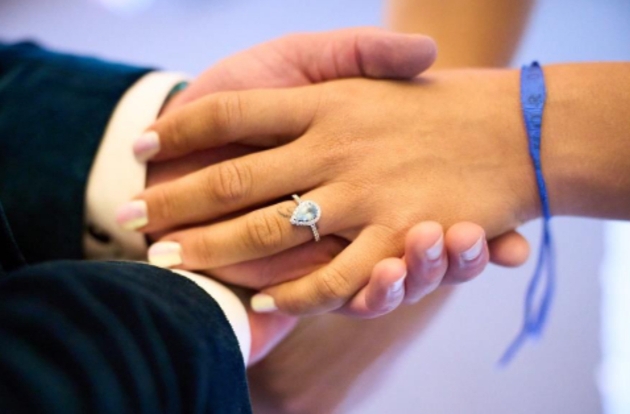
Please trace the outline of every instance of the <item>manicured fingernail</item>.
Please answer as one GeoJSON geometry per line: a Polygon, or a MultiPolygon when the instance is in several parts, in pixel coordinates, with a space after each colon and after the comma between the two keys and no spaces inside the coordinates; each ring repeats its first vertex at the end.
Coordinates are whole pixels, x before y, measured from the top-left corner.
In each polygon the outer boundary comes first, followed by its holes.
{"type": "Polygon", "coordinates": [[[149,263],[162,268],[168,268],[182,264],[181,247],[180,243],[169,241],[154,243],[148,250],[148,257],[149,263]]]}
{"type": "Polygon", "coordinates": [[[148,131],[135,140],[133,144],[133,148],[134,154],[137,160],[141,162],[145,162],[149,160],[157,154],[160,150],[160,145],[159,136],[156,132],[152,131],[148,131]]]}
{"type": "Polygon", "coordinates": [[[275,311],[278,309],[276,305],[273,297],[266,294],[260,293],[255,295],[251,298],[251,302],[250,302],[252,310],[258,313],[267,313],[275,311]]]}
{"type": "Polygon", "coordinates": [[[123,228],[127,230],[136,230],[148,224],[148,220],[147,205],[145,201],[141,200],[134,200],[124,205],[117,210],[116,217],[117,223],[123,228]]]}
{"type": "Polygon", "coordinates": [[[483,249],[484,241],[484,237],[482,236],[476,241],[474,245],[467,250],[461,253],[461,258],[466,261],[472,261],[478,258],[481,254],[483,249]]]}
{"type": "Polygon", "coordinates": [[[398,293],[404,289],[406,276],[408,276],[407,275],[406,271],[401,278],[392,284],[389,290],[390,294],[394,294],[398,293]]]}
{"type": "Polygon", "coordinates": [[[428,249],[426,250],[425,254],[426,258],[432,261],[439,259],[442,255],[444,247],[444,240],[443,235],[441,235],[437,242],[432,246],[428,249]]]}

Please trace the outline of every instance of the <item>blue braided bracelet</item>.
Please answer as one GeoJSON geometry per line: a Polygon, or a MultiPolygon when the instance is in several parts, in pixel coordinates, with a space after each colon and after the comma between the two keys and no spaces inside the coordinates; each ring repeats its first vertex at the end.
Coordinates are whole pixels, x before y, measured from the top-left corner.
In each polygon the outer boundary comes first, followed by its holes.
{"type": "Polygon", "coordinates": [[[521,104],[528,138],[530,155],[534,165],[537,184],[541,200],[543,219],[543,235],[537,262],[535,270],[526,293],[523,325],[520,332],[510,345],[498,363],[504,366],[510,362],[529,337],[538,338],[542,332],[546,321],[553,296],[555,285],[555,262],[553,242],[550,226],[551,215],[546,184],[542,173],[541,156],[541,127],[546,94],[543,71],[537,61],[530,65],[523,66],[521,72],[521,104]]]}

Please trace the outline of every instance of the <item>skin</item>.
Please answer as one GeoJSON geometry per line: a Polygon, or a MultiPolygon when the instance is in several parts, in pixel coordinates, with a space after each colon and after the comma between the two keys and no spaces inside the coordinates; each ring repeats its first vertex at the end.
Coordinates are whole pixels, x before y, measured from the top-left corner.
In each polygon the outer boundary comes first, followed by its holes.
{"type": "MultiPolygon", "coordinates": [[[[490,238],[501,235],[530,218],[520,206],[538,202],[534,186],[524,178],[532,175],[518,108],[518,73],[514,71],[452,71],[409,83],[379,82],[355,79],[283,91],[256,91],[214,95],[204,98],[157,122],[152,128],[161,138],[160,159],[176,158],[190,152],[236,143],[271,149],[203,169],[173,182],[150,188],[140,196],[150,208],[148,231],[217,219],[257,204],[269,203],[285,194],[298,193],[321,204],[326,213],[319,224],[322,235],[334,235],[352,242],[331,264],[297,280],[285,281],[263,291],[271,295],[281,310],[294,314],[320,313],[339,309],[367,284],[372,269],[379,260],[404,254],[404,234],[422,218],[433,218],[448,226],[469,218],[483,226],[490,238]],[[286,160],[303,158],[300,154],[311,155],[300,163],[287,165],[279,175],[276,168],[286,160]],[[406,200],[393,216],[389,200],[406,200]],[[462,189],[446,194],[444,188],[462,189]],[[485,98],[484,105],[470,105],[485,98]],[[454,125],[455,113],[462,120],[454,125]],[[197,199],[202,190],[206,197],[197,199]]],[[[286,201],[217,223],[170,233],[163,240],[180,242],[184,260],[183,267],[192,270],[209,270],[274,255],[312,240],[310,231],[298,231],[278,212],[294,206],[293,201],[286,201]]],[[[347,306],[352,313],[354,302],[347,306]]]]}
{"type": "MultiPolygon", "coordinates": [[[[402,39],[374,29],[354,29],[330,33],[328,37],[312,35],[297,35],[259,46],[222,62],[205,73],[186,90],[171,101],[164,112],[167,113],[214,90],[241,89],[256,87],[294,86],[346,76],[362,75],[376,77],[402,78],[411,76],[427,67],[433,57],[426,38],[402,39]],[[359,60],[364,66],[357,69],[355,55],[345,51],[357,44],[362,47],[363,58],[359,60]],[[304,43],[319,40],[323,45],[304,47],[304,43]],[[285,67],[282,76],[278,78],[277,66],[285,67]],[[306,54],[304,50],[324,51],[313,55],[306,54]],[[247,76],[239,76],[238,71],[247,68],[247,76]],[[295,68],[292,72],[286,62],[292,63],[295,68]],[[364,43],[355,41],[358,34],[364,43]]],[[[416,302],[432,289],[426,289],[426,285],[435,286],[434,280],[443,276],[449,270],[447,254],[431,262],[429,266],[415,266],[407,273],[405,290],[392,295],[387,288],[405,273],[406,262],[402,260],[389,260],[376,267],[371,284],[361,291],[355,300],[362,305],[355,308],[355,314],[364,317],[375,317],[395,309],[402,299],[408,303],[416,302]]],[[[345,245],[342,240],[329,240],[323,245],[317,245],[254,261],[213,269],[212,275],[239,285],[255,288],[266,286],[261,281],[269,280],[266,274],[272,273],[275,280],[296,277],[330,261],[345,245]]],[[[199,152],[184,158],[149,165],[149,187],[221,161],[248,153],[254,150],[244,146],[231,145],[208,152],[199,152]]],[[[483,236],[483,229],[471,223],[463,223],[450,231],[451,235],[448,239],[458,243],[457,249],[470,245],[483,236]]],[[[484,258],[479,261],[450,266],[450,271],[456,278],[467,280],[479,274],[488,261],[484,258]]],[[[421,222],[420,229],[415,231],[410,245],[434,243],[443,236],[421,222]]],[[[497,256],[502,260],[522,254],[516,248],[506,254],[497,256]]],[[[418,254],[408,256],[408,261],[417,261],[418,254]]]]}
{"type": "MultiPolygon", "coordinates": [[[[459,221],[461,213],[483,224],[488,235],[499,233],[540,215],[539,201],[520,116],[518,97],[518,72],[511,70],[464,70],[435,72],[423,82],[401,83],[351,80],[287,91],[256,91],[239,94],[240,119],[267,133],[254,138],[237,127],[230,128],[229,140],[240,137],[262,145],[272,135],[288,140],[282,148],[292,150],[292,159],[302,159],[319,151],[331,151],[326,155],[338,177],[324,175],[322,187],[355,181],[372,185],[366,191],[373,194],[386,186],[378,183],[379,176],[388,177],[388,201],[399,206],[420,192],[422,201],[440,199],[434,214],[448,214],[440,222],[459,221]],[[358,166],[356,147],[365,157],[374,154],[390,162],[376,163],[379,174],[359,168],[343,169],[348,163],[358,166]],[[308,138],[333,136],[344,128],[359,128],[337,147],[333,144],[313,146],[320,142],[308,138]],[[304,114],[281,126],[266,111],[288,113],[284,106],[304,110],[304,114]],[[414,126],[418,120],[404,110],[421,104],[426,105],[421,126],[414,126]],[[397,112],[381,117],[367,103],[378,97],[380,108],[394,107],[397,112]],[[474,99],[482,110],[461,111],[456,105],[468,106],[464,97],[474,99]],[[389,140],[373,139],[379,130],[388,132],[389,140]],[[400,125],[420,133],[403,139],[405,132],[400,125]],[[270,133],[286,126],[290,133],[270,133]],[[434,175],[437,180],[413,180],[434,175]],[[457,124],[449,110],[459,114],[457,124]],[[405,152],[396,150],[405,141],[405,152]],[[364,122],[355,122],[354,116],[360,116],[364,122]],[[425,144],[416,147],[410,139],[425,144]],[[353,108],[352,113],[345,113],[343,108],[353,108]],[[404,190],[399,193],[397,179],[404,190]]],[[[626,114],[630,108],[630,97],[621,85],[630,84],[630,63],[599,63],[549,66],[545,68],[548,96],[543,125],[543,166],[549,189],[553,214],[622,219],[630,219],[630,122],[626,114]]],[[[396,345],[401,347],[424,326],[411,323],[425,314],[410,306],[397,312],[394,320],[405,327],[402,332],[392,328],[360,330],[355,324],[329,317],[325,328],[315,320],[305,322],[259,369],[252,372],[258,402],[270,412],[330,412],[344,397],[349,383],[376,365],[377,358],[385,354],[393,358],[396,345]],[[316,343],[322,332],[329,332],[324,349],[313,353],[310,345],[306,356],[304,345],[316,343]],[[313,369],[316,360],[326,367],[324,373],[313,369]],[[371,341],[374,332],[379,332],[379,341],[371,341]],[[328,396],[321,398],[325,383],[328,396]],[[355,345],[347,352],[349,339],[355,345]]],[[[414,223],[401,210],[391,223],[391,207],[371,204],[358,212],[364,229],[375,223],[392,228],[402,222],[414,223]]],[[[188,126],[157,128],[164,137],[168,129],[194,137],[195,133],[184,128],[197,128],[183,111],[175,115],[188,126]]],[[[315,307],[322,306],[318,299],[330,300],[332,296],[312,294],[297,305],[314,299],[315,307]]],[[[268,291],[278,298],[293,286],[279,285],[268,291]]],[[[213,96],[197,105],[215,107],[224,96],[213,96]]],[[[227,138],[224,133],[204,135],[207,143],[227,138]]],[[[306,162],[288,177],[300,176],[300,168],[310,168],[306,162]]],[[[264,172],[264,159],[251,163],[264,172]]],[[[296,294],[286,295],[289,309],[296,294]]],[[[386,324],[393,321],[386,317],[374,322],[386,324]]],[[[347,203],[356,207],[363,196],[347,203]]],[[[191,106],[186,109],[192,114],[200,109],[191,106]]],[[[352,190],[337,192],[352,197],[352,190]]],[[[202,125],[205,134],[213,129],[202,125]]]]}
{"type": "MultiPolygon", "coordinates": [[[[358,377],[369,372],[376,374],[373,378],[382,377],[382,368],[374,363],[377,357],[389,360],[396,355],[395,350],[410,343],[409,338],[418,335],[442,306],[450,290],[444,288],[414,306],[402,308],[395,315],[387,315],[367,324],[333,315],[304,319],[288,338],[280,344],[267,359],[250,371],[250,382],[254,406],[257,412],[279,413],[284,412],[332,412],[345,398],[345,394],[358,377]],[[304,344],[316,344],[326,337],[326,347],[311,347],[307,358],[300,356],[306,350],[304,344]],[[348,352],[346,335],[354,340],[353,352],[348,352]],[[318,365],[321,369],[313,370],[312,364],[318,365]],[[338,390],[331,394],[330,389],[338,390]],[[321,389],[325,384],[330,386],[321,389]]],[[[407,242],[416,247],[406,257],[409,274],[406,285],[406,296],[410,296],[410,282],[417,280],[422,281],[427,274],[427,269],[443,268],[448,266],[441,257],[438,261],[428,261],[424,253],[428,245],[433,245],[442,235],[442,227],[436,224],[418,225],[420,230],[411,229],[407,242]]],[[[510,233],[493,241],[490,246],[493,261],[507,265],[518,265],[527,258],[529,250],[526,242],[516,233],[510,233]]],[[[481,228],[470,223],[448,229],[452,236],[446,240],[476,240],[483,232],[481,228]]],[[[452,63],[457,65],[457,59],[464,56],[459,51],[467,46],[460,37],[450,36],[448,43],[440,36],[441,54],[448,53],[453,56],[452,63]]],[[[448,248],[449,253],[456,256],[464,250],[462,244],[448,248]]],[[[394,269],[399,268],[401,259],[393,259],[386,262],[394,269]]],[[[405,30],[422,33],[422,24],[405,30]]],[[[477,30],[466,40],[475,41],[477,30]]],[[[423,13],[416,13],[415,18],[421,17],[423,13]]],[[[219,91],[224,86],[219,82],[219,91]]],[[[379,268],[387,271],[386,265],[379,268]]],[[[421,3],[414,0],[410,4],[421,3]]],[[[410,15],[408,9],[403,14],[410,15]]],[[[511,42],[503,36],[506,43],[511,42]]],[[[394,24],[399,29],[403,28],[394,24]]]]}
{"type": "MultiPolygon", "coordinates": [[[[291,41],[283,44],[277,43],[266,49],[264,45],[224,61],[207,71],[186,90],[170,102],[165,112],[170,111],[205,94],[220,90],[254,87],[289,86],[302,83],[305,78],[313,78],[313,73],[307,73],[308,69],[325,63],[325,59],[316,60],[311,56],[298,53],[303,49],[294,35],[291,41]],[[281,77],[273,69],[276,65],[273,60],[265,61],[268,56],[277,57],[285,63],[292,53],[300,59],[288,59],[297,69],[297,76],[287,76],[286,64],[281,77]],[[238,76],[242,66],[251,68],[245,76],[238,76]],[[300,71],[307,76],[301,76],[300,71]]],[[[427,287],[436,286],[436,282],[444,275],[449,265],[447,254],[436,260],[428,260],[424,251],[444,237],[441,226],[435,223],[422,223],[410,231],[407,243],[410,247],[405,259],[389,259],[376,266],[371,283],[382,288],[368,290],[382,293],[373,296],[382,300],[365,300],[373,305],[366,316],[382,314],[396,307],[402,295],[404,302],[415,303],[430,291],[427,287]],[[383,288],[394,274],[398,278],[402,267],[408,268],[404,292],[397,291],[398,295],[382,295],[388,290],[383,288]]],[[[492,241],[489,248],[493,262],[509,266],[519,265],[527,258],[529,250],[526,242],[517,233],[509,233],[492,241]]],[[[149,165],[148,185],[182,175],[208,163],[203,156],[192,156],[180,161],[149,165]]],[[[447,244],[453,241],[454,246],[449,246],[447,250],[453,258],[470,247],[470,240],[476,240],[483,236],[483,231],[477,224],[463,223],[450,229],[447,244]]],[[[292,261],[275,256],[270,263],[252,262],[234,266],[232,270],[252,279],[260,274],[260,269],[295,269],[292,261]]],[[[288,329],[264,329],[267,323],[252,323],[252,328],[260,334],[253,334],[254,344],[253,349],[266,348],[265,344],[276,342],[288,329]],[[263,344],[260,348],[255,343],[263,344]]],[[[312,267],[331,259],[343,246],[339,243],[331,243],[331,248],[322,250],[322,254],[314,253],[308,257],[317,258],[310,263],[312,267]]],[[[467,266],[468,278],[476,276],[486,266],[475,263],[467,266]]],[[[225,159],[242,153],[229,147],[221,154],[225,159]]],[[[250,314],[250,318],[265,322],[264,317],[250,314]]],[[[450,51],[457,45],[456,41],[449,45],[450,51]]],[[[218,162],[217,157],[210,162],[218,162]]],[[[340,49],[326,48],[334,51],[340,49]]],[[[380,75],[376,71],[373,76],[380,75]]]]}
{"type": "MultiPolygon", "coordinates": [[[[352,405],[347,396],[350,389],[357,399],[368,398],[391,371],[391,366],[401,351],[415,343],[413,339],[424,334],[424,329],[449,298],[452,289],[441,288],[414,305],[405,307],[368,323],[330,314],[302,320],[298,326],[266,359],[249,371],[251,392],[256,413],[321,413],[343,412],[338,407],[352,405]],[[354,347],[346,347],[350,337],[353,341],[354,347]],[[326,346],[315,346],[323,342],[326,346]]],[[[466,37],[452,35],[442,36],[433,30],[433,25],[440,25],[441,19],[427,14],[429,8],[433,10],[448,1],[416,0],[388,0],[388,19],[391,28],[412,33],[422,33],[427,27],[438,40],[440,51],[437,64],[442,68],[449,67],[441,57],[448,53],[450,66],[461,67],[469,63],[466,51],[472,42],[485,47],[474,47],[480,56],[488,56],[485,50],[497,51],[497,42],[483,42],[480,30],[471,30],[466,37]],[[405,4],[413,9],[395,6],[405,4]]],[[[527,258],[529,251],[528,243],[516,232],[511,232],[490,242],[491,257],[496,261],[510,257],[518,259],[511,263],[515,265],[527,258]]],[[[515,8],[504,9],[504,15],[483,24],[495,29],[504,19],[516,23],[509,26],[524,28],[526,17],[515,8]]],[[[513,47],[518,43],[522,32],[512,30],[493,37],[501,39],[513,47]]],[[[483,66],[503,65],[510,59],[498,55],[486,59],[474,58],[483,66]]],[[[479,8],[490,15],[497,5],[484,3],[487,7],[479,8]]],[[[454,31],[458,28],[450,24],[441,26],[454,31]]],[[[464,14],[472,19],[474,15],[464,14]]]]}
{"type": "MultiPolygon", "coordinates": [[[[327,33],[291,36],[264,44],[226,59],[205,72],[184,91],[171,100],[162,112],[167,114],[214,91],[247,89],[257,87],[277,87],[296,86],[337,78],[361,75],[375,77],[403,78],[413,76],[428,66],[433,57],[428,39],[421,37],[393,36],[384,31],[373,29],[354,29],[327,33]],[[359,66],[352,48],[361,43],[359,66]]],[[[389,259],[376,266],[369,283],[357,298],[365,303],[363,316],[377,316],[392,311],[402,302],[416,302],[427,293],[427,285],[432,286],[448,269],[448,254],[436,260],[427,260],[423,251],[443,237],[442,227],[436,223],[419,223],[408,236],[409,252],[404,262],[400,259],[389,259]],[[407,275],[404,289],[392,289],[394,284],[406,270],[407,275]]],[[[213,274],[232,279],[238,284],[256,288],[266,285],[251,283],[289,274],[301,275],[328,263],[346,246],[341,239],[328,238],[322,243],[263,259],[215,269],[213,274]]],[[[168,161],[149,164],[147,186],[152,187],[225,160],[250,153],[257,149],[236,145],[231,145],[168,161]]],[[[253,342],[250,362],[255,363],[266,355],[294,327],[295,319],[280,314],[262,315],[249,311],[253,342]]],[[[483,229],[471,223],[463,223],[449,230],[445,248],[455,257],[483,235],[483,229]]],[[[481,272],[487,263],[487,255],[483,260],[450,269],[464,278],[472,278],[481,272]]]]}
{"type": "MultiPolygon", "coordinates": [[[[265,289],[282,311],[292,314],[311,314],[358,306],[350,299],[368,283],[372,269],[379,260],[404,253],[404,236],[421,217],[431,217],[448,225],[467,219],[481,224],[490,238],[502,234],[540,215],[540,203],[519,110],[519,72],[514,70],[456,70],[433,73],[411,83],[354,79],[286,90],[264,90],[212,95],[160,120],[152,127],[162,138],[161,158],[178,157],[186,151],[201,150],[236,142],[268,149],[217,165],[149,190],[142,195],[153,215],[149,226],[160,227],[210,220],[292,193],[304,193],[304,198],[316,200],[332,215],[323,217],[319,224],[322,235],[335,235],[352,243],[329,264],[299,279],[284,281],[265,289]],[[303,161],[287,167],[286,174],[275,174],[275,167],[292,158],[303,161]],[[179,204],[162,211],[158,200],[178,200],[179,204]],[[193,203],[191,197],[205,189],[208,201],[193,203]],[[389,200],[407,200],[393,212],[389,200]],[[257,183],[265,183],[265,191],[258,191],[257,183]]],[[[627,164],[630,100],[623,92],[629,84],[630,64],[551,65],[545,69],[550,99],[546,108],[543,136],[547,136],[543,154],[553,214],[628,219],[630,184],[627,164]],[[594,137],[607,140],[602,147],[594,137]],[[570,114],[583,114],[578,121],[570,114]],[[573,87],[578,80],[582,88],[573,87]]],[[[312,237],[308,231],[298,232],[279,213],[294,204],[286,201],[203,227],[174,232],[164,237],[182,244],[185,266],[194,269],[210,269],[276,254],[308,242],[312,237]]]]}

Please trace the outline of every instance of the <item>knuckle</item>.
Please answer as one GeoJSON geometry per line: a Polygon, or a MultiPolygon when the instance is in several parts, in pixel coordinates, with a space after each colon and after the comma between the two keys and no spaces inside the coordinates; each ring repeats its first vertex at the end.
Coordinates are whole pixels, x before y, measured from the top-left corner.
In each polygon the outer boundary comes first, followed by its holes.
{"type": "Polygon", "coordinates": [[[212,253],[216,251],[216,247],[212,241],[213,239],[205,230],[197,233],[191,242],[191,248],[186,254],[192,255],[196,258],[196,262],[201,266],[206,268],[210,268],[216,265],[213,261],[214,254],[212,253]]]}
{"type": "Polygon", "coordinates": [[[298,315],[302,316],[310,313],[310,305],[315,302],[311,296],[312,295],[308,295],[304,296],[297,292],[291,289],[287,289],[287,291],[284,295],[282,300],[281,309],[285,312],[291,315],[298,315]]]}
{"type": "Polygon", "coordinates": [[[308,143],[308,151],[318,156],[312,161],[317,163],[317,168],[331,169],[335,170],[341,166],[348,167],[347,163],[351,161],[349,155],[351,155],[351,150],[346,142],[341,141],[337,139],[332,140],[332,144],[329,139],[321,139],[317,132],[313,133],[314,139],[308,143]]]}
{"type": "Polygon", "coordinates": [[[150,199],[146,201],[148,202],[151,223],[160,222],[175,222],[177,218],[177,212],[178,210],[176,201],[176,197],[171,197],[167,188],[158,187],[153,190],[150,199]]]}
{"type": "Polygon", "coordinates": [[[318,298],[325,301],[331,301],[345,298],[351,293],[350,283],[346,274],[338,269],[331,266],[329,266],[319,274],[316,280],[316,285],[315,287],[318,298]]]}
{"type": "Polygon", "coordinates": [[[283,247],[285,240],[285,227],[278,216],[265,214],[260,211],[251,214],[246,224],[246,229],[247,233],[246,238],[249,242],[251,248],[255,251],[262,250],[266,252],[275,252],[283,247]]]}
{"type": "Polygon", "coordinates": [[[181,117],[173,116],[169,116],[161,124],[159,120],[157,125],[159,125],[160,143],[163,146],[168,146],[172,150],[178,152],[186,149],[187,143],[184,125],[182,123],[181,117]]]}
{"type": "Polygon", "coordinates": [[[232,161],[227,161],[216,166],[216,182],[209,187],[214,190],[214,197],[217,202],[228,205],[238,204],[249,195],[250,190],[252,187],[251,171],[245,164],[232,161]]]}
{"type": "Polygon", "coordinates": [[[213,108],[210,109],[214,127],[219,134],[228,134],[232,129],[243,121],[244,110],[243,105],[243,100],[239,92],[231,92],[227,93],[219,93],[213,103],[213,108]]]}

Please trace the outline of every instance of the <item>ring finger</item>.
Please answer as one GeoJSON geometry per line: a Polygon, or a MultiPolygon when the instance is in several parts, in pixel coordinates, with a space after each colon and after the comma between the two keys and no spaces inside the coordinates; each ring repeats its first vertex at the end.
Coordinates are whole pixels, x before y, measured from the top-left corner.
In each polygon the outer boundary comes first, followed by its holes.
{"type": "Polygon", "coordinates": [[[163,267],[179,267],[184,269],[197,270],[211,269],[273,255],[314,239],[314,234],[310,227],[293,225],[291,221],[292,215],[305,216],[316,213],[309,203],[314,201],[319,207],[320,217],[316,225],[320,236],[334,234],[347,229],[360,226],[363,221],[361,214],[346,214],[353,204],[346,199],[340,198],[338,194],[344,194],[342,184],[318,189],[304,195],[299,206],[293,201],[288,201],[260,209],[232,219],[207,226],[188,229],[167,235],[149,249],[149,260],[152,264],[163,267]]]}

